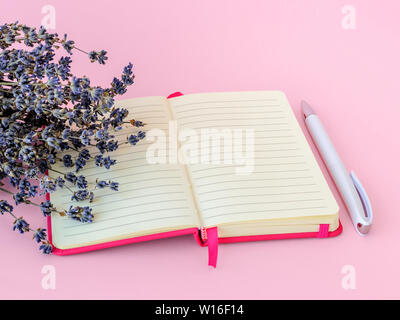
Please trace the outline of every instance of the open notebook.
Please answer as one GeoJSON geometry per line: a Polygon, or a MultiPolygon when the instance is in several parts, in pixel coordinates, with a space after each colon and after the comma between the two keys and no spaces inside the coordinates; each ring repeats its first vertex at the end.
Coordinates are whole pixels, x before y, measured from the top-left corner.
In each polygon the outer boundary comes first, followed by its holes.
{"type": "MultiPolygon", "coordinates": [[[[129,243],[185,234],[193,233],[200,244],[209,246],[210,264],[216,264],[217,243],[239,241],[303,237],[324,237],[339,234],[341,230],[338,214],[339,208],[329,188],[284,94],[279,91],[257,91],[253,92],[241,92],[176,95],[170,98],[160,97],[137,98],[120,101],[116,105],[128,109],[132,116],[146,123],[147,138],[135,146],[124,145],[110,155],[118,162],[109,170],[96,167],[94,163],[88,163],[80,173],[85,175],[90,185],[95,183],[95,179],[119,181],[119,192],[102,189],[94,191],[96,200],[91,204],[95,218],[92,224],[84,224],[53,214],[49,220],[49,231],[55,254],[65,255],[129,243]],[[195,140],[178,142],[172,138],[175,123],[178,134],[188,128],[200,133],[201,129],[232,130],[232,143],[238,145],[236,132],[242,132],[242,157],[251,155],[252,160],[247,163],[235,161],[225,161],[225,141],[221,138],[220,150],[212,149],[214,143],[204,144],[200,137],[197,144],[195,140]],[[166,156],[167,163],[149,163],[148,156],[158,138],[150,141],[153,129],[163,130],[168,145],[166,156]],[[198,154],[199,163],[181,164],[175,162],[171,150],[182,150],[183,146],[189,147],[191,156],[198,154]],[[250,138],[253,133],[253,143],[247,143],[246,132],[250,138]]],[[[71,193],[65,188],[51,194],[51,200],[57,208],[68,209],[71,204],[71,193]]],[[[123,141],[137,129],[130,126],[114,134],[123,141]]],[[[68,172],[61,165],[57,170],[68,172]]]]}

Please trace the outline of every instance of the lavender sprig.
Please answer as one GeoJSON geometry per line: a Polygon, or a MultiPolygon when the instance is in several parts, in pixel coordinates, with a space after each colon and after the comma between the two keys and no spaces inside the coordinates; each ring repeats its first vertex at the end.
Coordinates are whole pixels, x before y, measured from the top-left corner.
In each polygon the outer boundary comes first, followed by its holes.
{"type": "MultiPolygon", "coordinates": [[[[94,192],[90,190],[90,184],[80,172],[91,160],[98,166],[109,169],[117,162],[107,154],[118,149],[119,145],[112,133],[128,123],[135,127],[143,127],[144,123],[134,119],[127,120],[129,112],[125,109],[114,107],[114,100],[116,96],[124,94],[134,82],[133,66],[130,62],[124,69],[120,78],[114,77],[108,88],[102,88],[92,84],[90,78],[74,76],[71,72],[72,54],[77,51],[88,55],[90,61],[104,64],[107,60],[107,52],[103,50],[87,52],[76,46],[75,42],[66,36],[60,37],[55,33],[49,33],[42,27],[36,29],[17,22],[0,25],[0,190],[12,194],[16,206],[23,204],[33,205],[39,207],[43,215],[47,216],[54,212],[80,222],[89,223],[93,221],[94,215],[90,206],[72,206],[67,210],[57,210],[49,200],[36,204],[31,200],[46,193],[51,193],[61,188],[70,189],[72,201],[93,201],[94,192]],[[4,188],[3,178],[7,180],[17,191],[12,192],[4,188]],[[88,146],[97,148],[101,153],[93,157],[88,150],[88,146]],[[55,59],[55,52],[62,48],[68,55],[55,59]],[[66,168],[65,173],[54,168],[58,162],[66,168]],[[45,175],[49,170],[59,175],[57,177],[45,175]],[[25,44],[23,49],[15,44],[25,44]],[[31,182],[36,181],[37,185],[31,182]]],[[[28,223],[21,217],[17,218],[13,213],[14,207],[5,200],[0,200],[0,214],[7,213],[14,218],[13,229],[21,233],[32,232],[34,240],[40,244],[39,249],[44,253],[51,253],[53,247],[47,240],[46,229],[31,229],[28,223]]],[[[118,191],[118,182],[96,180],[95,189],[106,187],[118,191]]],[[[135,145],[146,136],[142,130],[137,133],[130,135],[125,143],[135,145]]]]}

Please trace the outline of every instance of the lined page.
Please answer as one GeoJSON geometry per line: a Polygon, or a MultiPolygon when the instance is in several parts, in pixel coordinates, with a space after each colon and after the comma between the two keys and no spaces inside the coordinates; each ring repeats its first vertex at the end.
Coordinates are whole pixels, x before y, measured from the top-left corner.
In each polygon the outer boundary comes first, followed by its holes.
{"type": "MultiPolygon", "coordinates": [[[[237,168],[242,167],[232,159],[232,163],[224,163],[224,153],[221,147],[219,164],[209,164],[201,163],[187,165],[191,178],[199,209],[206,226],[258,220],[283,219],[305,217],[316,217],[337,216],[338,207],[311,151],[284,94],[278,91],[260,91],[258,92],[246,92],[195,94],[171,99],[171,105],[180,129],[191,128],[200,132],[202,128],[254,129],[254,170],[246,175],[237,175],[237,168]]],[[[208,146],[204,147],[201,143],[191,142],[200,154],[216,154],[208,146]]],[[[245,132],[242,136],[242,147],[245,151],[245,132]]],[[[232,134],[232,142],[236,139],[232,134]]]]}
{"type": "MultiPolygon", "coordinates": [[[[119,191],[113,191],[108,188],[94,190],[95,198],[90,205],[93,209],[94,223],[84,224],[53,213],[52,218],[53,241],[56,247],[64,249],[143,235],[169,231],[198,226],[197,215],[193,203],[188,181],[183,166],[177,164],[173,165],[165,164],[149,164],[146,159],[146,150],[150,143],[144,139],[135,146],[128,144],[121,145],[117,150],[109,154],[117,163],[109,169],[96,167],[94,160],[89,160],[87,165],[77,175],[83,174],[87,179],[90,187],[95,184],[96,178],[106,181],[110,180],[119,182],[119,191]]],[[[116,105],[129,110],[129,119],[134,118],[147,124],[144,128],[135,128],[130,125],[114,134],[119,141],[126,141],[127,136],[140,130],[161,129],[168,135],[168,123],[170,116],[165,97],[150,97],[131,99],[117,102],[116,105]]],[[[67,209],[72,205],[89,206],[88,202],[71,202],[71,192],[64,188],[51,195],[51,200],[57,209],[67,209]]],[[[56,169],[65,173],[69,170],[61,165],[56,169]]],[[[100,152],[94,147],[91,151],[93,157],[100,152]]],[[[77,156],[72,150],[71,155],[77,156]]],[[[49,176],[55,176],[51,171],[49,176]]]]}

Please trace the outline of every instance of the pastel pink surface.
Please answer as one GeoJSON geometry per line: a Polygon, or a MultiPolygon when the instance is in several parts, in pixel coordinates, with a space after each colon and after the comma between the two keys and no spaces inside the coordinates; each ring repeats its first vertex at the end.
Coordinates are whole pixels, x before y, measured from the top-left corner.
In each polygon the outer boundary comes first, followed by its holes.
{"type": "MultiPolygon", "coordinates": [[[[3,22],[18,20],[30,25],[39,25],[43,16],[40,9],[48,3],[56,8],[56,32],[65,33],[84,49],[105,49],[110,53],[107,65],[101,66],[89,63],[87,58],[77,53],[73,55],[75,73],[88,76],[100,85],[107,85],[129,60],[135,64],[136,82],[124,98],[167,94],[179,90],[185,93],[277,89],[286,93],[301,125],[305,129],[300,110],[300,100],[305,99],[318,112],[347,168],[354,169],[367,191],[374,210],[374,224],[368,236],[362,238],[356,234],[341,200],[314,147],[314,152],[341,207],[340,217],[344,231],[340,237],[327,239],[300,239],[236,243],[219,246],[218,269],[206,268],[208,251],[196,244],[191,235],[140,243],[66,257],[39,255],[30,235],[20,235],[10,230],[12,222],[7,216],[1,217],[0,232],[1,249],[0,298],[182,298],[256,298],[400,298],[399,288],[400,246],[397,235],[400,222],[398,195],[399,185],[399,128],[400,110],[398,103],[400,65],[399,20],[400,3],[396,1],[350,1],[356,10],[356,30],[345,30],[341,26],[343,1],[294,0],[290,1],[112,1],[91,1],[71,2],[53,1],[4,1],[0,3],[3,22]],[[54,265],[57,273],[56,290],[44,290],[41,285],[43,265],[54,265]],[[350,264],[356,269],[356,290],[342,289],[342,268],[350,264]]],[[[39,210],[18,206],[17,215],[26,217],[35,228],[46,224],[39,210]]]]}

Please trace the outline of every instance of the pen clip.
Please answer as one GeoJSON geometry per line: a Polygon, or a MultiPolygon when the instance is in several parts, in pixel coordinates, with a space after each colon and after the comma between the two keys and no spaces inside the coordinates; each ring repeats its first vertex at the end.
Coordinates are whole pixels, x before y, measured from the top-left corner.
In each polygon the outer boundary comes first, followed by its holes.
{"type": "Polygon", "coordinates": [[[355,174],[354,171],[350,171],[350,176],[357,191],[359,195],[364,209],[365,217],[364,216],[362,220],[366,223],[363,224],[359,222],[357,223],[356,227],[357,231],[363,235],[365,235],[369,230],[371,226],[373,215],[371,204],[367,194],[361,183],[355,174]]]}

